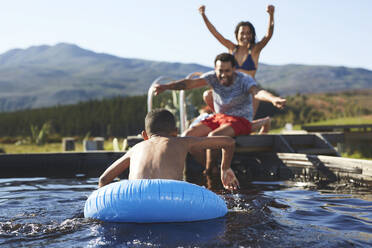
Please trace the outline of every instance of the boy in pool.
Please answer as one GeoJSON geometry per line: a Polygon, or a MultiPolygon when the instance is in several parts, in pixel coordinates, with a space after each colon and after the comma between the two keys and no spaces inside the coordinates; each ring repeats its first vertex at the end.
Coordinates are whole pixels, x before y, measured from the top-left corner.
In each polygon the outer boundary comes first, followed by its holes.
{"type": "Polygon", "coordinates": [[[99,178],[99,187],[109,184],[114,178],[118,176],[130,166],[129,179],[169,179],[182,180],[186,156],[191,150],[216,149],[222,149],[221,172],[221,180],[224,187],[228,189],[237,189],[239,183],[235,175],[230,166],[235,146],[235,142],[233,138],[226,136],[200,137],[177,137],[177,131],[175,119],[172,113],[164,109],[157,109],[148,113],[145,119],[145,131],[141,131],[144,141],[137,144],[132,148],[123,156],[114,162],[99,178]]]}

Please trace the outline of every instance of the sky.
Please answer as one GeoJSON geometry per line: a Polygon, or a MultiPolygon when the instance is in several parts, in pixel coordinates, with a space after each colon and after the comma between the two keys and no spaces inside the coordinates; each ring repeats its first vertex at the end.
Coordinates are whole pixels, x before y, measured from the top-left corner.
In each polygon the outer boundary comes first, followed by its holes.
{"type": "Polygon", "coordinates": [[[85,49],[126,58],[136,58],[159,61],[190,63],[196,63],[212,67],[215,56],[227,50],[207,30],[198,11],[199,5],[205,5],[208,18],[225,38],[235,42],[234,31],[236,24],[241,21],[251,21],[255,27],[258,41],[266,34],[268,26],[268,14],[265,8],[270,4],[275,6],[275,25],[273,37],[261,53],[259,62],[273,65],[296,64],[359,67],[372,70],[372,0],[366,0],[254,0],[207,0],[203,1],[193,0],[79,0],[11,0],[1,1],[0,16],[0,54],[15,48],[26,48],[39,45],[53,45],[62,42],[75,44],[85,49]]]}

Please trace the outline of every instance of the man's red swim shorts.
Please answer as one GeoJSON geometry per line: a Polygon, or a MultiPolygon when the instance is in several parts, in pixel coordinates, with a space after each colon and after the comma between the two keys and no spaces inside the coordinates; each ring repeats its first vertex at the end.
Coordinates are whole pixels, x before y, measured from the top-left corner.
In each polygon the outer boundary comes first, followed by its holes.
{"type": "Polygon", "coordinates": [[[226,125],[230,126],[232,127],[234,131],[236,136],[241,135],[247,135],[251,133],[251,130],[252,126],[251,122],[246,119],[242,117],[236,116],[232,116],[220,113],[218,113],[211,116],[201,122],[203,124],[214,130],[221,126],[226,125]]]}

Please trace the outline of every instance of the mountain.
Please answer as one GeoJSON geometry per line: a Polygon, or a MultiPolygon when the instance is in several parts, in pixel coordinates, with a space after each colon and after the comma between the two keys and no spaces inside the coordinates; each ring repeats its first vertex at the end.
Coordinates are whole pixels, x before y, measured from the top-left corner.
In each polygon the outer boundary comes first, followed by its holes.
{"type": "Polygon", "coordinates": [[[298,93],[316,93],[342,91],[354,89],[372,89],[372,71],[361,68],[354,68],[327,66],[315,66],[288,64],[290,65],[277,66],[261,64],[257,73],[257,81],[265,88],[273,89],[282,95],[292,95],[298,93]]]}
{"type": "Polygon", "coordinates": [[[127,59],[105,54],[99,54],[70,44],[63,43],[53,46],[37,46],[26,49],[14,49],[0,55],[0,111],[4,111],[74,103],[91,99],[106,98],[115,96],[140,95],[145,94],[151,84],[157,77],[164,75],[173,79],[180,79],[192,72],[199,71],[207,72],[211,68],[195,64],[189,64],[158,62],[138,59],[127,59]]]}
{"type": "MultiPolygon", "coordinates": [[[[0,55],[0,111],[6,111],[47,106],[70,104],[91,99],[106,98],[120,95],[125,96],[146,94],[151,83],[160,76],[165,76],[172,79],[182,78],[192,72],[199,71],[203,72],[213,69],[196,64],[170,63],[136,59],[121,58],[107,54],[97,53],[84,49],[72,44],[61,43],[54,46],[34,46],[27,49],[14,49],[0,55]]],[[[276,66],[261,64],[257,73],[257,81],[265,88],[270,88],[283,95],[311,92],[328,92],[338,90],[372,88],[372,71],[361,69],[354,69],[343,67],[292,65],[276,66]]]]}

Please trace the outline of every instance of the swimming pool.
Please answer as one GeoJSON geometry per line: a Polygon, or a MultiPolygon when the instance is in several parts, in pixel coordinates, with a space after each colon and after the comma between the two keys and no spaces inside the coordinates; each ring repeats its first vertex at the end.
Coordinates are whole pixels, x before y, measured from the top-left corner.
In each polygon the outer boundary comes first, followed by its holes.
{"type": "Polygon", "coordinates": [[[309,182],[294,182],[290,181],[241,183],[241,188],[237,194],[222,190],[218,178],[209,178],[204,183],[224,198],[228,205],[229,211],[225,217],[214,220],[190,223],[146,224],[106,223],[83,218],[83,207],[88,196],[97,186],[98,178],[53,179],[49,178],[9,178],[0,180],[0,247],[7,247],[338,247],[366,247],[372,245],[372,188],[356,187],[349,184],[339,184],[319,186],[309,182]]]}

